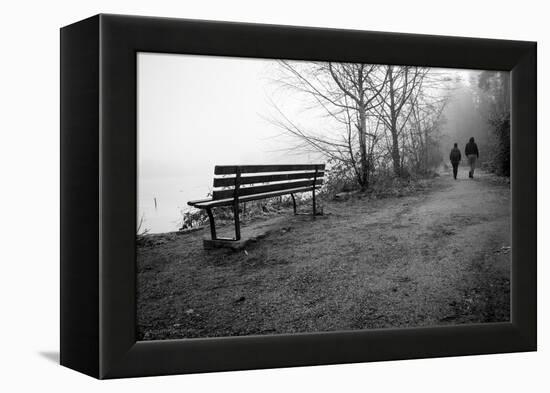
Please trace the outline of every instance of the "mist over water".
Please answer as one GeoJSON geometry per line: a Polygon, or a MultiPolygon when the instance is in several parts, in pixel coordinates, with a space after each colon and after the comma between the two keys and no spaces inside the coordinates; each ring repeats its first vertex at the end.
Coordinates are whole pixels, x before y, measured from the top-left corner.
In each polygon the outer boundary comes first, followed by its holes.
{"type": "Polygon", "coordinates": [[[151,233],[170,232],[178,230],[181,225],[181,212],[187,210],[187,201],[194,199],[199,199],[206,196],[209,191],[209,187],[205,182],[205,178],[197,174],[178,177],[157,179],[141,179],[139,187],[139,210],[138,221],[143,218],[142,229],[147,230],[151,233]]]}

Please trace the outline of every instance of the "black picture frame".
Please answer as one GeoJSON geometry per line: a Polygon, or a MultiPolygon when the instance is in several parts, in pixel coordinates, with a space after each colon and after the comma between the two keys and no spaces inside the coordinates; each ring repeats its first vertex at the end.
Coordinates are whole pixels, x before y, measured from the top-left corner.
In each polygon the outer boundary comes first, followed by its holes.
{"type": "Polygon", "coordinates": [[[61,364],[97,378],[109,378],[313,365],[528,351],[536,351],[536,106],[536,42],[527,42],[264,25],[101,14],[61,28],[61,364]],[[283,335],[171,340],[141,342],[136,340],[136,59],[136,52],[148,52],[389,64],[511,71],[511,159],[512,225],[511,322],[420,328],[389,329],[283,335]]]}

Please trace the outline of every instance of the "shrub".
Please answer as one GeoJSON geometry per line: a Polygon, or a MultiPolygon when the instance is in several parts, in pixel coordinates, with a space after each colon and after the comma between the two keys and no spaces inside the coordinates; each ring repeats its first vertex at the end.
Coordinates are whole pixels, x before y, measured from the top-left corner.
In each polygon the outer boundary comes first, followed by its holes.
{"type": "Polygon", "coordinates": [[[340,163],[331,166],[329,170],[325,171],[324,184],[320,193],[328,199],[333,199],[337,193],[355,191],[360,188],[355,175],[350,168],[340,163]]]}

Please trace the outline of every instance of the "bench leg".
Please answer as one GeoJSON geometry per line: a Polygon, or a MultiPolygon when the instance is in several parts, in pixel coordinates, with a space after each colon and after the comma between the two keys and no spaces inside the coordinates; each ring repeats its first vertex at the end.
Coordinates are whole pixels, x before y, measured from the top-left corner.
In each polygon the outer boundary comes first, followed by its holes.
{"type": "Polygon", "coordinates": [[[235,226],[235,239],[236,241],[240,240],[241,236],[240,230],[240,226],[239,211],[238,203],[236,203],[233,207],[234,216],[235,226]]]}
{"type": "Polygon", "coordinates": [[[316,215],[316,205],[315,190],[315,186],[313,187],[312,196],[313,212],[312,211],[314,218],[316,215]]]}
{"type": "Polygon", "coordinates": [[[216,240],[217,239],[216,234],[215,224],[214,217],[210,208],[207,208],[205,209],[207,213],[209,218],[211,235],[212,240],[216,240]]]}
{"type": "Polygon", "coordinates": [[[291,195],[293,203],[293,209],[295,216],[297,213],[296,203],[295,199],[294,194],[291,193],[290,195],[291,195]]]}

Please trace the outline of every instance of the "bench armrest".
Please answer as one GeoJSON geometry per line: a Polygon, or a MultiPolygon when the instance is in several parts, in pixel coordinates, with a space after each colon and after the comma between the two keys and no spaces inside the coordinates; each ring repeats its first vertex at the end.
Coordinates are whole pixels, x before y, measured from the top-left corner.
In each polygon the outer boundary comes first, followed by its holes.
{"type": "Polygon", "coordinates": [[[205,203],[203,202],[208,202],[212,201],[212,198],[206,198],[208,199],[204,199],[189,201],[188,200],[187,205],[192,206],[194,207],[196,204],[205,203]]]}

